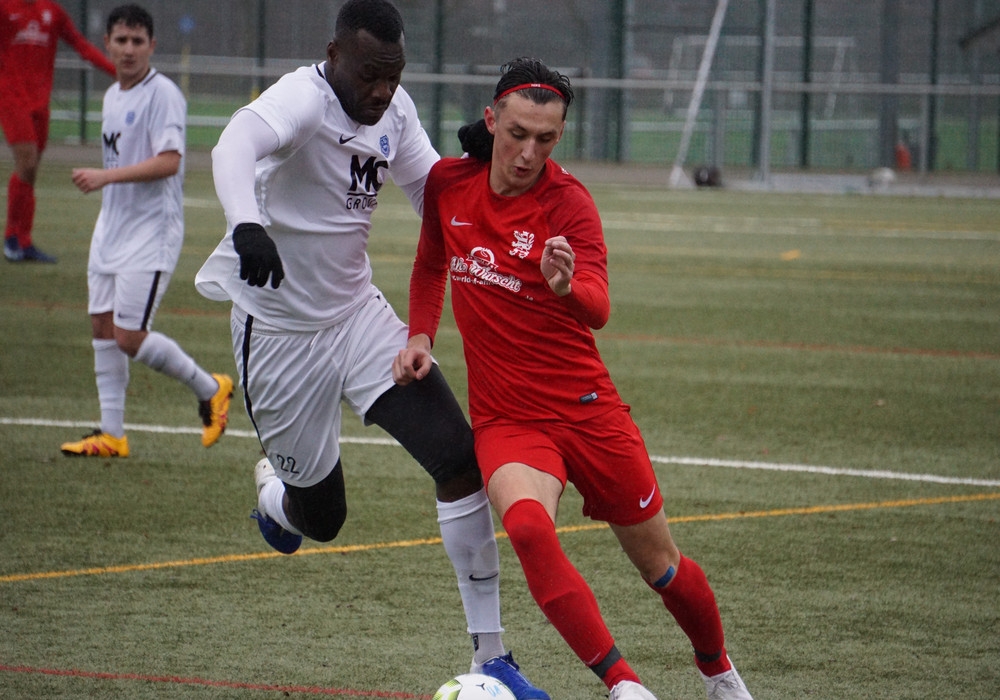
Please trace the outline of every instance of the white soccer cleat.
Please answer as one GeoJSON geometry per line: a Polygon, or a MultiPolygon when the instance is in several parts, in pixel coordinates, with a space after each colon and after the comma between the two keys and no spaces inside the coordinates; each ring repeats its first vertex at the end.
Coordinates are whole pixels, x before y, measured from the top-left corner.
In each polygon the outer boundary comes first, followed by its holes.
{"type": "Polygon", "coordinates": [[[267,457],[263,457],[255,466],[254,475],[258,496],[265,484],[274,479],[278,478],[272,466],[267,457]]]}
{"type": "Polygon", "coordinates": [[[753,700],[744,682],[733,665],[729,671],[710,677],[699,672],[705,684],[708,700],[753,700]]]}
{"type": "Polygon", "coordinates": [[[630,681],[621,681],[612,688],[609,696],[609,700],[657,700],[655,696],[641,684],[630,681]]]}

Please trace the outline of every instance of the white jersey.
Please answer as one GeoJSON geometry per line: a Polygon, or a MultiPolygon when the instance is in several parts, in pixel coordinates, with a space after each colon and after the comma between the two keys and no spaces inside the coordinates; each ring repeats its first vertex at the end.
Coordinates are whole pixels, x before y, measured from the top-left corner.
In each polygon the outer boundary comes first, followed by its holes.
{"type": "Polygon", "coordinates": [[[167,77],[152,69],[144,80],[127,90],[122,90],[116,81],[105,93],[102,115],[103,164],[105,169],[133,165],[164,152],[177,151],[183,157],[176,175],[149,182],[112,183],[103,187],[101,210],[96,223],[91,244],[88,270],[101,273],[116,273],[122,271],[172,271],[176,265],[184,241],[183,196],[186,101],[180,89],[167,77]]]}
{"type": "MultiPolygon", "coordinates": [[[[360,125],[347,115],[324,75],[324,64],[316,64],[285,75],[247,107],[271,127],[279,140],[278,150],[256,163],[256,196],[261,222],[279,250],[285,275],[279,288],[249,286],[239,275],[240,261],[233,247],[231,228],[196,276],[196,287],[204,296],[216,300],[232,300],[239,308],[271,325],[292,331],[311,331],[336,325],[362,307],[372,295],[372,271],[366,250],[373,211],[386,176],[402,187],[423,182],[438,157],[420,123],[412,100],[402,87],[396,89],[392,102],[380,121],[373,126],[360,125]]],[[[418,192],[409,187],[415,209],[422,200],[422,186],[418,192]]]]}

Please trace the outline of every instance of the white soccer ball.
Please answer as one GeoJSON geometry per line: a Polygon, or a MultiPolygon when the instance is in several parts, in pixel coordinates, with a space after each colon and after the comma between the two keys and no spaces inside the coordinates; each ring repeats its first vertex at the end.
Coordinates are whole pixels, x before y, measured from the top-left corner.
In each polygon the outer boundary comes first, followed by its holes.
{"type": "Polygon", "coordinates": [[[434,695],[432,700],[516,700],[514,694],[501,682],[487,675],[470,673],[457,676],[443,684],[434,695]]]}

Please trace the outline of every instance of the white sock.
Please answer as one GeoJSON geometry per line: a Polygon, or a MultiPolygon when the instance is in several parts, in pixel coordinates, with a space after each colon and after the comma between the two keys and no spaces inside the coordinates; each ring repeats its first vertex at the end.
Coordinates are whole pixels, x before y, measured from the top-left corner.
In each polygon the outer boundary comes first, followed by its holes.
{"type": "Polygon", "coordinates": [[[150,332],[143,341],[134,358],[151,368],[185,384],[194,392],[199,401],[209,400],[218,391],[218,382],[208,373],[197,365],[193,359],[172,339],[160,333],[150,332]]]}
{"type": "Polygon", "coordinates": [[[285,492],[284,484],[279,478],[275,477],[266,482],[258,494],[258,510],[274,519],[284,529],[294,534],[303,534],[290,524],[284,510],[283,503],[285,492]]]}
{"type": "Polygon", "coordinates": [[[124,436],[124,419],[126,392],[129,381],[129,357],[119,349],[114,339],[93,339],[92,344],[94,351],[94,364],[101,416],[101,431],[117,438],[124,436]]]}
{"type": "Polygon", "coordinates": [[[494,533],[493,519],[485,488],[476,493],[452,503],[437,502],[438,521],[445,549],[455,570],[468,626],[468,631],[473,637],[475,652],[474,661],[478,664],[505,652],[499,634],[503,632],[500,620],[499,587],[499,555],[494,533]]]}

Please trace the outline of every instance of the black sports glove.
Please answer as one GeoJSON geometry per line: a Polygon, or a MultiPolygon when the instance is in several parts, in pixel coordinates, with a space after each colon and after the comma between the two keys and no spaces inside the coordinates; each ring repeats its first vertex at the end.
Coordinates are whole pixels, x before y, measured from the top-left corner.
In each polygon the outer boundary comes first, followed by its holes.
{"type": "Polygon", "coordinates": [[[270,275],[272,288],[277,289],[284,277],[283,266],[275,244],[261,225],[254,223],[241,223],[236,226],[233,232],[233,245],[240,258],[240,278],[253,286],[264,287],[270,275]]]}
{"type": "Polygon", "coordinates": [[[492,161],[493,136],[488,130],[483,118],[476,122],[462,126],[458,131],[458,137],[464,152],[481,161],[488,162],[492,161]]]}

